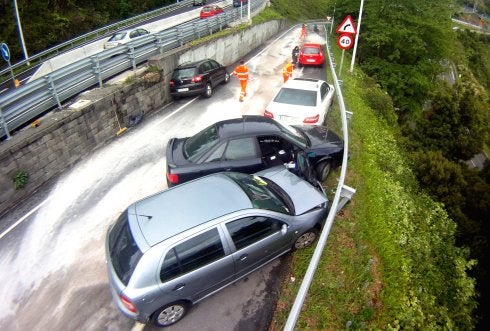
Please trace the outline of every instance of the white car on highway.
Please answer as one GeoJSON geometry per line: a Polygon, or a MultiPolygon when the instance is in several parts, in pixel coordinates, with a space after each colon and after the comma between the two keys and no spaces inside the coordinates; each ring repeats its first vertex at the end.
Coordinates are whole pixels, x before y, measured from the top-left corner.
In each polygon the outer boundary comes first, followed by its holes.
{"type": "Polygon", "coordinates": [[[107,49],[119,46],[123,44],[125,44],[139,37],[144,36],[149,34],[151,33],[147,30],[142,28],[135,28],[133,29],[123,30],[116,33],[108,39],[109,40],[104,43],[104,49],[107,49]]]}
{"type": "Polygon", "coordinates": [[[295,78],[287,81],[281,88],[265,109],[264,116],[274,119],[284,124],[291,125],[323,125],[327,114],[332,102],[334,93],[334,87],[326,82],[322,80],[306,78],[295,78]]]}

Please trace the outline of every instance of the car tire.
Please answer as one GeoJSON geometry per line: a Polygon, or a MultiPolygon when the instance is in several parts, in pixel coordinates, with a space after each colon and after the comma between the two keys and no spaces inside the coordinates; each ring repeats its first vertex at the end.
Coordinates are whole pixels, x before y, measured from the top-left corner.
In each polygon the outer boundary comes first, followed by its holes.
{"type": "Polygon", "coordinates": [[[230,75],[227,71],[225,74],[225,77],[222,83],[225,84],[229,83],[230,79],[230,75]]]}
{"type": "Polygon", "coordinates": [[[325,181],[327,179],[332,167],[331,162],[327,161],[325,161],[316,166],[317,179],[321,182],[325,181]]]}
{"type": "Polygon", "coordinates": [[[213,89],[211,84],[212,83],[208,82],[205,87],[204,94],[203,94],[206,98],[210,98],[211,97],[213,93],[213,89]]]}
{"type": "Polygon", "coordinates": [[[293,250],[296,250],[305,248],[309,247],[315,242],[318,237],[319,233],[317,229],[313,228],[305,232],[296,239],[293,246],[293,250]]]}
{"type": "Polygon", "coordinates": [[[152,323],[157,327],[164,327],[169,326],[176,323],[182,319],[186,314],[188,310],[188,306],[185,302],[179,301],[181,302],[176,302],[165,306],[156,311],[152,316],[152,323]]]}

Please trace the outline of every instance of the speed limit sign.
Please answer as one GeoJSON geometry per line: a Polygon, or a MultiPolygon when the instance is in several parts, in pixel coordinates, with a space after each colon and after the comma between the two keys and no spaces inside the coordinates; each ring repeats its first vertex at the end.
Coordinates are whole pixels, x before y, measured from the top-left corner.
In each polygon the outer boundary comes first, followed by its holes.
{"type": "Polygon", "coordinates": [[[337,42],[338,46],[342,49],[344,50],[349,49],[353,46],[354,42],[352,36],[349,34],[342,34],[338,37],[337,42]]]}

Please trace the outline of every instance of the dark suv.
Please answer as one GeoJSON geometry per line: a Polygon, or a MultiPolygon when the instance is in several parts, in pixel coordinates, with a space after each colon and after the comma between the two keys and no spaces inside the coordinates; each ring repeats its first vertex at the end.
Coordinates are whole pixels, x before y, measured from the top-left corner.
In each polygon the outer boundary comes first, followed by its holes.
{"type": "Polygon", "coordinates": [[[173,98],[177,98],[181,97],[201,94],[207,98],[211,97],[215,86],[221,83],[228,83],[230,79],[230,75],[225,67],[216,61],[211,59],[206,59],[200,61],[179,65],[174,71],[170,83],[170,92],[173,98]]]}

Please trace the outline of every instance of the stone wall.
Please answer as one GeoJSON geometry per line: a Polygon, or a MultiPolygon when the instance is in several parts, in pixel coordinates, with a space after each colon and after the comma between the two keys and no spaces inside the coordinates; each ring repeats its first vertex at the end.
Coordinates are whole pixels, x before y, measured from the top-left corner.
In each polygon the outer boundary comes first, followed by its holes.
{"type": "Polygon", "coordinates": [[[54,111],[41,118],[39,127],[27,127],[13,135],[10,140],[0,142],[0,215],[46,183],[74,165],[96,149],[116,139],[120,127],[128,127],[134,118],[142,115],[146,117],[162,110],[164,105],[171,102],[167,83],[174,68],[181,63],[206,58],[213,58],[225,65],[229,66],[288,26],[286,21],[270,21],[198,46],[184,46],[174,51],[154,57],[148,61],[150,70],[144,70],[140,75],[130,71],[128,76],[117,84],[82,93],[75,102],[61,111],[54,111]],[[15,189],[13,180],[18,171],[25,171],[29,176],[28,184],[22,189],[15,189]]]}

